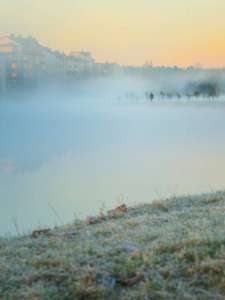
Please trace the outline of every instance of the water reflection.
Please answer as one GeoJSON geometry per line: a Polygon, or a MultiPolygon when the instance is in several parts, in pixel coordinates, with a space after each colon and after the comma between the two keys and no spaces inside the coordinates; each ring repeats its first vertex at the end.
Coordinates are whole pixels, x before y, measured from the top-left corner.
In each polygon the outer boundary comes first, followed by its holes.
{"type": "Polygon", "coordinates": [[[131,105],[93,104],[78,101],[61,99],[56,101],[49,101],[1,102],[0,107],[0,187],[1,191],[0,210],[0,234],[10,231],[15,233],[12,217],[16,218],[20,232],[34,229],[38,226],[52,226],[56,223],[61,224],[47,203],[50,203],[65,222],[72,221],[75,213],[84,215],[97,213],[104,201],[108,209],[116,205],[116,198],[122,193],[132,202],[151,201],[159,196],[169,196],[175,188],[177,193],[194,193],[209,190],[209,184],[216,189],[224,189],[225,152],[224,154],[225,135],[224,108],[182,107],[175,107],[141,104],[131,105]]]}

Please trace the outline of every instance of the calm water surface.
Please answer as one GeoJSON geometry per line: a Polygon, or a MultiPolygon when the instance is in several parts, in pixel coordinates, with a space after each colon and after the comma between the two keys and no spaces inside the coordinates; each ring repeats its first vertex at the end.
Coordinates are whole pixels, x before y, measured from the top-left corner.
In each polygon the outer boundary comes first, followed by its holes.
{"type": "Polygon", "coordinates": [[[72,222],[75,214],[84,216],[97,213],[104,202],[108,210],[117,205],[117,199],[123,194],[125,203],[149,202],[160,197],[168,197],[174,192],[178,194],[210,191],[210,186],[214,189],[225,189],[225,110],[224,106],[214,107],[176,105],[118,104],[92,104],[63,99],[56,101],[36,101],[13,102],[1,101],[0,106],[0,234],[16,233],[13,219],[15,220],[21,233],[26,233],[39,227],[60,225],[60,221],[50,207],[49,203],[65,223],[72,222]]]}

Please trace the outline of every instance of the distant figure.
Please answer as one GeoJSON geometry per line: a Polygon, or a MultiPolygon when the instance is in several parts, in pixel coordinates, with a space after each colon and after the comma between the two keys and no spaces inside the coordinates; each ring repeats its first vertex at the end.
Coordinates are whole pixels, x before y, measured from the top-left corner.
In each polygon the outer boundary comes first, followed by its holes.
{"type": "Polygon", "coordinates": [[[152,92],[151,91],[149,98],[150,96],[151,103],[153,100],[154,96],[152,92]]]}

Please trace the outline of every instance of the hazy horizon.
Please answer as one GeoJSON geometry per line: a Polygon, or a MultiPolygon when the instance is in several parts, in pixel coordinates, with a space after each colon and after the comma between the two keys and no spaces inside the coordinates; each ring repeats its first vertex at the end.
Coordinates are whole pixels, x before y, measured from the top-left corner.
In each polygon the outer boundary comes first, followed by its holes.
{"type": "Polygon", "coordinates": [[[0,119],[1,137],[0,160],[0,187],[1,191],[0,212],[0,235],[9,232],[16,234],[13,219],[15,219],[21,233],[46,226],[51,227],[58,221],[48,204],[53,206],[65,223],[74,221],[74,214],[85,216],[97,214],[104,202],[108,210],[117,204],[116,198],[123,194],[125,203],[151,202],[155,199],[167,197],[175,193],[181,194],[207,192],[211,189],[223,189],[225,160],[224,149],[225,133],[224,114],[225,108],[223,95],[214,102],[204,102],[200,99],[192,102],[182,99],[180,103],[175,99],[169,101],[156,99],[150,104],[144,97],[145,87],[142,82],[136,83],[135,91],[139,97],[138,102],[126,98],[127,86],[118,80],[118,82],[102,81],[84,85],[79,89],[75,86],[52,86],[35,90],[20,99],[0,101],[0,119]]]}
{"type": "Polygon", "coordinates": [[[206,68],[221,68],[225,66],[224,62],[225,44],[224,39],[225,25],[223,13],[225,6],[225,2],[221,0],[193,1],[183,1],[173,0],[169,2],[163,1],[150,1],[142,0],[138,2],[131,0],[126,0],[118,2],[110,0],[106,2],[102,0],[67,1],[66,5],[62,0],[57,1],[49,0],[48,2],[23,0],[19,1],[12,0],[7,2],[0,0],[1,7],[0,18],[0,36],[15,34],[30,35],[37,39],[40,44],[49,47],[53,50],[63,51],[68,55],[71,51],[80,50],[90,51],[97,62],[116,62],[120,65],[127,65],[142,66],[146,60],[152,60],[154,66],[173,66],[184,67],[199,64],[206,68]]]}

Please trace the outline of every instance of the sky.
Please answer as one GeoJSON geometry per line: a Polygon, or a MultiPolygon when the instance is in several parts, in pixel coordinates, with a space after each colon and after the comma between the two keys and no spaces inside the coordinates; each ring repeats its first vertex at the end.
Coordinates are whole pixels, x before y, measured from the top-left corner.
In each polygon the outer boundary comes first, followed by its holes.
{"type": "Polygon", "coordinates": [[[225,0],[219,0],[87,0],[0,0],[0,36],[8,35],[12,33],[26,36],[30,35],[38,40],[41,45],[49,47],[54,50],[64,51],[66,55],[73,51],[90,51],[96,62],[116,62],[121,65],[128,65],[141,66],[148,60],[152,60],[154,66],[170,66],[187,67],[191,65],[201,64],[203,68],[225,68],[225,0]]]}

